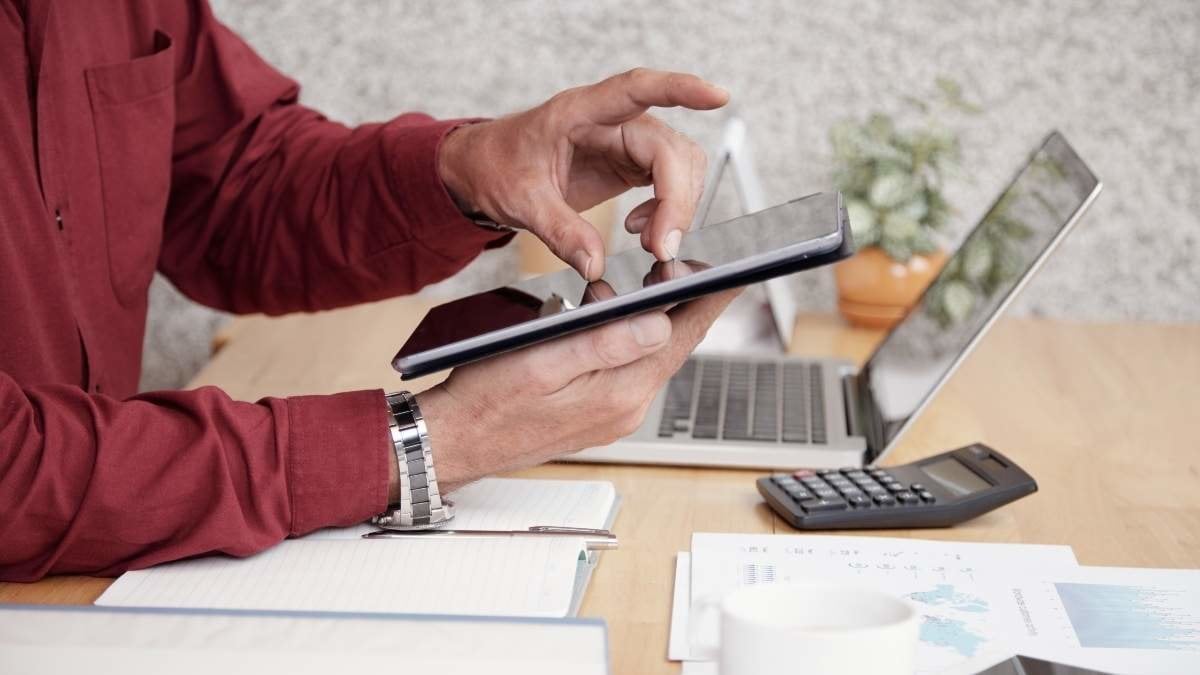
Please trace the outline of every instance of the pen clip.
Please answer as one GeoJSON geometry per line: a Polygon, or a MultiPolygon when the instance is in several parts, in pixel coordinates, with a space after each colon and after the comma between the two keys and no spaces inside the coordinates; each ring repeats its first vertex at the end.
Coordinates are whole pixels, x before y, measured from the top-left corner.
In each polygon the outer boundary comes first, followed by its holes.
{"type": "Polygon", "coordinates": [[[528,528],[529,532],[553,534],[574,535],[586,535],[608,537],[613,536],[612,532],[606,529],[539,525],[528,528]]]}

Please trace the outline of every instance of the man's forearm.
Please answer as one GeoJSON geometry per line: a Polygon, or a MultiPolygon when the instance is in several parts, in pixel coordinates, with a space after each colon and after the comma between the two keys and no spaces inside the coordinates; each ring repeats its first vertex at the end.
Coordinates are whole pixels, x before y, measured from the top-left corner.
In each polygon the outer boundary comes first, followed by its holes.
{"type": "Polygon", "coordinates": [[[354,525],[387,508],[385,440],[376,430],[387,425],[382,392],[368,391],[325,396],[267,399],[257,404],[237,402],[213,387],[177,392],[158,392],[120,401],[66,386],[22,387],[0,371],[0,445],[6,456],[0,470],[0,580],[31,581],[49,574],[84,573],[107,576],[176,559],[217,552],[244,557],[285,539],[327,526],[354,525]]]}

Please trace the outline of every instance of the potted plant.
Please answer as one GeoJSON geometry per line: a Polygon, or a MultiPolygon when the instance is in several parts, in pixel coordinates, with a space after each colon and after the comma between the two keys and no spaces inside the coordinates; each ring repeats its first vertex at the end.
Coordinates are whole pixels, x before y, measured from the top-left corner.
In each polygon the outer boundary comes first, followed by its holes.
{"type": "MultiPolygon", "coordinates": [[[[858,253],[835,268],[840,313],[853,324],[882,328],[890,327],[901,319],[945,263],[946,256],[938,242],[937,233],[953,210],[943,194],[944,178],[955,167],[961,154],[957,136],[929,120],[915,128],[900,128],[889,114],[873,113],[865,121],[843,120],[830,133],[835,165],[834,182],[845,198],[847,211],[858,253]]],[[[950,107],[973,113],[978,109],[963,100],[960,88],[950,80],[938,79],[941,100],[950,107]]],[[[924,113],[929,113],[929,106],[920,100],[908,100],[924,113]]]]}

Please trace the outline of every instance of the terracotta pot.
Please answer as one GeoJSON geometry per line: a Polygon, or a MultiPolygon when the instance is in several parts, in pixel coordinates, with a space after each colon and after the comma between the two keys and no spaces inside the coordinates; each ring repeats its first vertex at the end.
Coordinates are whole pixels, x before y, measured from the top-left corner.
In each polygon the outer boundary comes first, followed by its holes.
{"type": "Polygon", "coordinates": [[[922,292],[935,277],[947,260],[946,252],[939,250],[929,254],[912,256],[906,264],[892,259],[878,247],[871,246],[861,250],[849,259],[834,266],[838,292],[838,308],[845,319],[852,324],[872,328],[890,328],[901,320],[915,303],[922,292]]]}

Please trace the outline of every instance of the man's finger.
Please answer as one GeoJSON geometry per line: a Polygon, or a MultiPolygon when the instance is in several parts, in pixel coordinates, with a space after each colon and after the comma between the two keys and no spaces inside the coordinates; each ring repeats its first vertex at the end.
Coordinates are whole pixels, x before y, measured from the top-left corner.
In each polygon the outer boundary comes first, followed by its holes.
{"type": "Polygon", "coordinates": [[[618,124],[635,118],[651,107],[684,107],[697,110],[708,110],[722,107],[729,99],[729,94],[723,89],[691,74],[636,68],[582,89],[578,98],[579,112],[587,119],[598,124],[618,124]]]}
{"type": "Polygon", "coordinates": [[[646,200],[631,210],[625,220],[625,230],[631,234],[640,234],[651,220],[657,207],[658,199],[653,197],[646,200]]]}
{"type": "Polygon", "coordinates": [[[551,250],[554,254],[572,267],[588,281],[596,281],[604,274],[605,248],[603,239],[591,224],[583,218],[559,197],[555,196],[539,204],[538,212],[534,215],[523,219],[523,226],[539,237],[551,250]]]}
{"type": "Polygon", "coordinates": [[[690,227],[700,195],[697,187],[702,185],[706,167],[705,155],[694,143],[652,116],[645,115],[621,125],[622,136],[625,153],[638,165],[651,171],[656,203],[651,214],[648,207],[640,216],[649,214],[650,218],[641,228],[641,244],[662,262],[677,257],[683,233],[690,227]]]}
{"type": "Polygon", "coordinates": [[[617,295],[615,291],[609,283],[602,279],[597,281],[589,283],[585,289],[582,297],[581,304],[588,304],[613,298],[617,295]]]}
{"type": "Polygon", "coordinates": [[[622,367],[655,352],[668,343],[672,330],[672,321],[665,312],[652,311],[610,323],[527,348],[515,353],[512,357],[518,360],[520,371],[529,374],[551,391],[557,391],[588,372],[622,367]]]}

